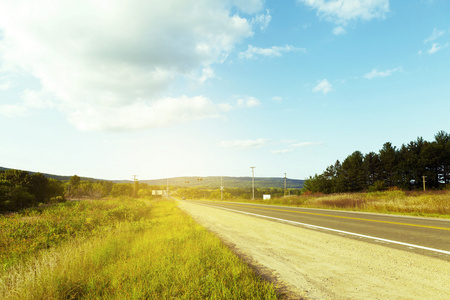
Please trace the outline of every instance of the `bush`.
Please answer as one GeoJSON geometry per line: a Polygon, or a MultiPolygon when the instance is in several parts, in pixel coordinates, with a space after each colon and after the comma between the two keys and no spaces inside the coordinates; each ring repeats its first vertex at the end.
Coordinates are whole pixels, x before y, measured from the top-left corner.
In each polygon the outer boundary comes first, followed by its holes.
{"type": "Polygon", "coordinates": [[[375,181],[373,185],[369,186],[368,191],[371,192],[383,191],[387,189],[386,185],[384,181],[375,181]]]}

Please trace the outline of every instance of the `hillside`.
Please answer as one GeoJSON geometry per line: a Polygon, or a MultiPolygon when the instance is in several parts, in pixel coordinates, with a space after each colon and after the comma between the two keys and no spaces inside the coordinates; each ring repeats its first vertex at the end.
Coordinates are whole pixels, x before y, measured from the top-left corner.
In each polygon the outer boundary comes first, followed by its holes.
{"type": "MultiPolygon", "coordinates": [[[[202,187],[219,188],[221,184],[221,176],[209,176],[207,177],[180,177],[168,178],[170,186],[193,187],[202,187]]],[[[223,186],[230,188],[252,188],[252,177],[229,177],[223,176],[223,186]]],[[[284,188],[284,178],[266,177],[255,177],[255,188],[284,188]]],[[[288,189],[299,189],[303,187],[304,180],[294,179],[287,178],[286,184],[288,189]]],[[[140,183],[146,183],[150,185],[167,185],[167,178],[163,179],[149,180],[139,180],[140,183]]],[[[68,182],[72,176],[65,176],[52,174],[42,173],[46,177],[68,182]]],[[[87,177],[79,177],[83,180],[95,181],[104,180],[87,177]]],[[[122,182],[133,182],[126,180],[127,181],[119,180],[114,180],[112,181],[117,183],[122,182]]],[[[0,167],[0,172],[8,169],[9,168],[0,167]]],[[[38,172],[26,171],[33,174],[38,172]]]]}
{"type": "MultiPolygon", "coordinates": [[[[220,187],[221,183],[221,176],[209,176],[207,177],[183,177],[169,178],[169,185],[173,186],[192,187],[220,187]]],[[[256,188],[284,188],[284,178],[266,177],[255,177],[254,183],[256,188]]],[[[252,177],[227,177],[223,176],[223,186],[235,188],[248,188],[252,187],[252,177]]],[[[287,179],[286,184],[288,189],[299,189],[303,187],[304,180],[292,179],[287,179]]],[[[141,183],[146,183],[150,185],[167,185],[167,179],[160,179],[158,180],[140,180],[141,183]]]]}
{"type": "MultiPolygon", "coordinates": [[[[55,175],[56,174],[40,173],[43,175],[48,178],[51,178],[62,181],[68,181],[73,176],[55,175]]],[[[102,179],[96,179],[88,177],[80,177],[81,180],[96,181],[102,179]]],[[[21,171],[25,171],[31,174],[34,174],[39,173],[41,172],[37,172],[25,170],[21,170],[21,171]]],[[[0,167],[0,172],[7,170],[11,169],[9,168],[0,167]]]]}

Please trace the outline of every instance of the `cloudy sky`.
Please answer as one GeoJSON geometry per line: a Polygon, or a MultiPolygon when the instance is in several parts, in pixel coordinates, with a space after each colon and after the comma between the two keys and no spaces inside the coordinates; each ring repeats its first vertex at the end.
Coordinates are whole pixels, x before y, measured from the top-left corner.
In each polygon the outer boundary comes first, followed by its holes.
{"type": "Polygon", "coordinates": [[[84,0],[72,1],[35,0],[0,0],[0,166],[55,174],[87,176],[105,179],[130,179],[135,174],[141,179],[154,179],[178,176],[251,176],[251,166],[255,166],[255,176],[273,177],[307,178],[355,151],[377,152],[387,140],[398,147],[420,136],[430,141],[439,130],[450,131],[450,2],[446,0],[216,0],[84,0]]]}

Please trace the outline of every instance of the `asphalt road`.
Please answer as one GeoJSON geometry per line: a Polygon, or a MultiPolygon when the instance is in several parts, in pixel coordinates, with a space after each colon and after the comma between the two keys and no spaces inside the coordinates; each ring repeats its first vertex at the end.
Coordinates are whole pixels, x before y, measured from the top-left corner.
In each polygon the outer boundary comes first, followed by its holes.
{"type": "Polygon", "coordinates": [[[409,251],[418,252],[430,256],[438,257],[450,261],[450,220],[444,219],[425,218],[379,214],[338,211],[333,210],[298,208],[294,207],[225,202],[199,201],[188,201],[190,202],[234,211],[240,213],[248,214],[290,224],[296,226],[302,226],[351,238],[363,240],[409,251]]]}

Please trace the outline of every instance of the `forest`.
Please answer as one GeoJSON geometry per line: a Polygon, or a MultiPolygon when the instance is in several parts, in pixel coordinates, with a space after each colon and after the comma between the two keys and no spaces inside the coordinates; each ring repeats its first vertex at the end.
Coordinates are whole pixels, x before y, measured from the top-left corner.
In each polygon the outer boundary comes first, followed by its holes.
{"type": "Polygon", "coordinates": [[[331,165],[320,175],[316,174],[304,182],[303,191],[308,191],[314,193],[339,193],[369,191],[380,191],[390,189],[416,190],[427,189],[437,190],[449,188],[450,176],[450,135],[444,131],[439,131],[434,137],[434,141],[426,141],[421,137],[398,148],[387,142],[381,148],[378,153],[372,152],[366,154],[356,151],[348,156],[341,163],[338,159],[335,164],[331,165]]]}

